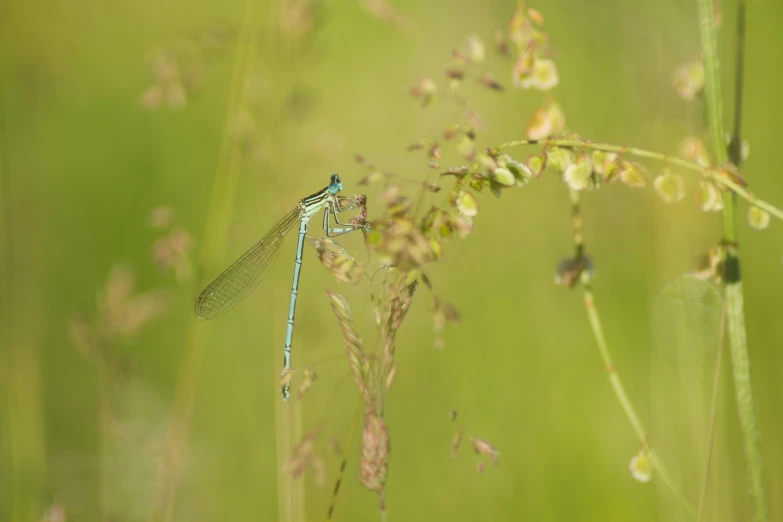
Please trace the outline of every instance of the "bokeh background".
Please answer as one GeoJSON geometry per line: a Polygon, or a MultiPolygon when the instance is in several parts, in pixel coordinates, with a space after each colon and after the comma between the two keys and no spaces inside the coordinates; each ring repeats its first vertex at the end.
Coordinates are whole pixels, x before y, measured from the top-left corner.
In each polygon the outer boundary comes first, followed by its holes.
{"type": "MultiPolygon", "coordinates": [[[[216,322],[197,322],[191,304],[202,287],[257,239],[300,198],[324,187],[331,173],[339,170],[348,194],[368,192],[371,220],[378,189],[355,185],[366,172],[353,158],[358,152],[380,167],[417,180],[431,175],[422,154],[403,150],[416,139],[437,137],[456,109],[446,104],[424,110],[406,91],[422,73],[442,82],[452,49],[474,34],[491,44],[494,28],[507,26],[515,1],[394,1],[395,12],[384,11],[382,2],[324,1],[303,14],[275,1],[256,2],[251,12],[255,46],[236,43],[247,10],[245,1],[124,2],[13,0],[0,4],[0,172],[2,176],[2,311],[0,519],[7,520],[273,520],[278,517],[283,453],[297,436],[321,425],[317,447],[327,470],[323,487],[309,471],[303,480],[304,518],[324,519],[341,457],[328,449],[332,436],[346,446],[358,395],[343,358],[314,366],[320,380],[288,418],[277,389],[294,246],[290,240],[268,278],[247,302],[216,322]],[[169,56],[177,56],[184,92],[158,86],[169,56]]],[[[498,199],[483,193],[474,236],[447,244],[445,258],[428,273],[439,295],[458,308],[463,319],[443,333],[444,347],[436,351],[428,295],[421,291],[398,337],[398,377],[386,404],[392,447],[387,500],[391,520],[686,520],[676,502],[656,478],[645,484],[632,479],[627,465],[640,446],[610,387],[585,316],[580,293],[552,284],[555,265],[572,251],[568,192],[552,174],[498,199]],[[500,452],[499,466],[477,472],[477,458],[467,445],[452,459],[451,438],[459,430],[488,439],[500,452]]],[[[678,485],[695,504],[701,481],[715,351],[714,341],[680,356],[655,333],[669,325],[653,319],[659,294],[720,239],[721,216],[697,210],[691,184],[685,201],[667,206],[653,192],[612,185],[584,197],[585,236],[596,266],[595,295],[617,371],[678,485]]],[[[538,1],[555,48],[561,83],[555,91],[572,129],[592,139],[676,153],[683,136],[701,131],[699,106],[680,100],[672,88],[673,70],[699,55],[696,2],[538,1]]],[[[783,515],[783,422],[781,416],[783,228],[778,222],[762,233],[747,226],[741,202],[738,233],[743,257],[748,338],[772,519],[783,515]]],[[[779,154],[783,37],[783,4],[762,0],[749,3],[743,132],[752,150],[743,172],[757,195],[783,205],[779,154]]],[[[293,353],[298,367],[341,356],[345,345],[324,289],[334,289],[350,300],[360,333],[374,336],[367,286],[341,285],[321,265],[307,246],[293,353]]],[[[709,520],[746,520],[751,518],[727,351],[722,371],[706,513],[709,520]]],[[[528,119],[545,95],[511,88],[511,66],[489,50],[489,65],[507,89],[503,94],[469,87],[472,106],[488,125],[479,142],[490,146],[523,136],[528,119]]],[[[377,496],[360,486],[355,444],[334,514],[336,520],[365,520],[377,517],[377,496]]],[[[735,5],[724,1],[720,48],[727,101],[733,94],[735,5]]],[[[367,255],[358,234],[341,242],[364,261],[367,255]]]]}

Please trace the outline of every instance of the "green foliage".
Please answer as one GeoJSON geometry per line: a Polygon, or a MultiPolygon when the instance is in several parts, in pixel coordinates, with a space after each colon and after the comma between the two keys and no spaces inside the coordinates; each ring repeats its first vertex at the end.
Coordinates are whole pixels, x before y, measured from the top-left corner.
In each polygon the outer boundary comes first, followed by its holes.
{"type": "MultiPolygon", "coordinates": [[[[647,405],[682,372],[651,371],[649,360],[662,352],[651,339],[649,305],[670,280],[687,271],[721,284],[738,247],[718,240],[711,212],[725,212],[728,197],[748,216],[737,225],[744,251],[746,323],[732,337],[748,337],[764,441],[780,439],[775,401],[779,366],[779,236],[783,187],[777,177],[776,137],[769,114],[780,113],[779,95],[758,71],[746,127],[753,130],[754,158],[739,172],[718,159],[702,137],[705,70],[697,59],[696,22],[664,6],[639,7],[603,0],[586,7],[567,2],[512,9],[505,3],[476,4],[283,0],[265,3],[184,3],[99,10],[78,0],[67,11],[40,12],[23,2],[0,14],[4,45],[0,129],[3,222],[2,379],[8,388],[0,419],[4,443],[1,519],[148,520],[247,520],[299,512],[306,519],[323,517],[343,455],[348,455],[334,518],[365,520],[377,504],[392,518],[654,520],[661,509],[685,520],[696,493],[684,480],[702,481],[702,469],[685,468],[658,446],[659,434],[683,433],[674,422],[705,406],[670,401],[678,416],[651,416],[647,405]],[[264,233],[263,226],[289,210],[339,167],[347,192],[367,192],[353,219],[372,224],[365,237],[309,238],[297,317],[294,373],[303,415],[290,432],[274,424],[283,326],[290,288],[290,251],[250,301],[214,325],[197,325],[190,310],[197,286],[264,233]],[[308,489],[292,509],[275,469],[308,489]],[[661,55],[649,61],[650,40],[664,34],[650,20],[666,20],[667,38],[656,42],[661,55]],[[582,291],[585,306],[550,283],[556,265],[556,283],[582,291]],[[357,394],[362,403],[354,448],[350,428],[357,394]],[[621,144],[594,143],[572,131],[583,129],[621,144]],[[639,36],[618,47],[618,29],[631,26],[639,36]],[[628,148],[640,143],[678,155],[628,148]],[[596,343],[610,379],[602,378],[596,343]],[[574,253],[568,251],[570,212],[574,253]],[[477,457],[467,460],[462,440],[477,457]]],[[[730,379],[722,379],[705,514],[711,520],[750,518],[736,426],[730,379]]],[[[765,441],[764,454],[771,512],[781,511],[781,448],[765,441]]],[[[754,53],[773,53],[781,44],[772,15],[756,21],[754,53]]],[[[691,454],[706,453],[705,425],[687,431],[691,454]]],[[[705,393],[702,381],[685,383],[683,391],[705,393]]]]}

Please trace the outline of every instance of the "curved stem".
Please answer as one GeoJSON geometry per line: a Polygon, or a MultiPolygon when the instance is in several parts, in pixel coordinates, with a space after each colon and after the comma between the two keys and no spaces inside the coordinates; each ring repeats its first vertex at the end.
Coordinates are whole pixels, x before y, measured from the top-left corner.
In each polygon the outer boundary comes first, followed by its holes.
{"type": "MultiPolygon", "coordinates": [[[[602,143],[595,143],[583,140],[559,139],[546,139],[544,140],[516,140],[507,142],[499,146],[496,150],[502,150],[510,147],[524,145],[540,145],[548,147],[581,148],[623,154],[665,162],[684,169],[700,173],[704,177],[731,190],[731,193],[735,194],[745,200],[750,204],[762,209],[778,219],[783,220],[783,211],[770,203],[756,197],[744,187],[713,169],[703,167],[696,163],[690,161],[643,149],[602,143]]],[[[731,212],[733,223],[733,215],[734,203],[732,203],[731,210],[727,210],[727,214],[731,212]]],[[[733,242],[733,233],[730,238],[733,242]]],[[[725,209],[730,205],[724,205],[725,209]]]]}
{"type": "MultiPolygon", "coordinates": [[[[652,447],[650,443],[645,429],[623,386],[619,376],[613,365],[612,358],[604,334],[591,285],[591,276],[588,270],[583,270],[580,276],[580,282],[583,289],[584,303],[591,329],[610,381],[613,390],[631,425],[639,438],[642,445],[647,451],[655,469],[663,482],[691,516],[695,518],[696,514],[691,504],[677,488],[668,473],[661,459],[652,447]]],[[[574,239],[577,257],[581,256],[584,251],[583,235],[581,229],[582,223],[579,196],[579,192],[571,189],[572,214],[574,226],[574,239]]]]}

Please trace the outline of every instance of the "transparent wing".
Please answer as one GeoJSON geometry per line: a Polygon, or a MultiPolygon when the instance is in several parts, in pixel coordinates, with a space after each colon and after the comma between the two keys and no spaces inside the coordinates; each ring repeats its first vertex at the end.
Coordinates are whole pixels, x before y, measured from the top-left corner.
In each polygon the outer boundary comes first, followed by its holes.
{"type": "MultiPolygon", "coordinates": [[[[695,507],[699,498],[707,455],[709,426],[714,372],[718,347],[722,308],[722,298],[717,288],[709,282],[689,276],[680,276],[663,289],[656,300],[652,313],[652,329],[654,344],[650,363],[651,419],[651,442],[668,470],[675,485],[695,507]]],[[[658,479],[658,515],[660,519],[673,522],[694,520],[675,499],[671,492],[658,479]]],[[[711,488],[717,485],[713,477],[710,482],[711,488]]],[[[716,462],[716,454],[712,454],[712,461],[716,462]]],[[[713,518],[709,513],[705,519],[713,518]]]]}
{"type": "Polygon", "coordinates": [[[244,299],[254,289],[267,273],[276,260],[286,234],[299,219],[299,208],[297,207],[281,219],[267,234],[204,289],[195,302],[194,311],[199,318],[204,320],[216,318],[226,312],[244,299]]]}

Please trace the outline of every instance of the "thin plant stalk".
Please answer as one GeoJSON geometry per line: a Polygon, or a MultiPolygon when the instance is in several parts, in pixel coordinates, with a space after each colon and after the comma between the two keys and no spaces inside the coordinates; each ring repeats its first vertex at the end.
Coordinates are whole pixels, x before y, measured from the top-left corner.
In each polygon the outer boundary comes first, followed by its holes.
{"type": "MultiPolygon", "coordinates": [[[[691,516],[696,517],[696,512],[690,503],[674,484],[662,461],[650,443],[645,429],[634,407],[623,386],[619,376],[613,364],[610,352],[606,341],[591,285],[591,277],[589,269],[583,269],[579,280],[582,287],[585,307],[592,332],[608,375],[611,386],[633,429],[639,438],[643,448],[647,450],[650,459],[658,475],[667,487],[691,516]]],[[[577,258],[581,258],[585,251],[581,227],[582,223],[579,194],[576,190],[570,189],[575,249],[577,258]]]]}
{"type": "Polygon", "coordinates": [[[354,437],[357,431],[359,420],[363,411],[364,403],[363,397],[360,395],[358,396],[356,409],[349,433],[349,437],[343,454],[340,468],[331,499],[326,518],[326,522],[330,522],[332,518],[337,501],[340,489],[350,455],[353,444],[354,437]]]}
{"type": "MultiPolygon", "coordinates": [[[[743,290],[740,271],[739,249],[736,244],[736,199],[731,192],[724,195],[724,225],[723,230],[724,242],[729,245],[724,276],[730,349],[741,433],[743,442],[753,511],[753,519],[757,522],[767,522],[769,517],[759,432],[754,403],[745,325],[743,290]]],[[[705,93],[713,152],[719,165],[727,164],[729,158],[724,142],[723,100],[720,85],[719,62],[717,54],[717,36],[714,21],[714,6],[712,0],[697,0],[699,16],[702,53],[705,72],[705,93]]]]}
{"type": "MultiPolygon", "coordinates": [[[[283,463],[293,453],[296,442],[301,439],[303,419],[303,414],[300,400],[296,400],[286,403],[281,400],[276,400],[276,413],[277,449],[278,462],[283,463]]],[[[304,520],[304,488],[303,481],[295,479],[294,474],[284,472],[282,465],[278,465],[278,520],[282,522],[298,522],[304,520]]]]}
{"type": "MultiPolygon", "coordinates": [[[[238,155],[237,146],[230,141],[230,126],[236,114],[238,104],[241,99],[243,81],[255,47],[258,30],[253,11],[256,2],[247,0],[240,32],[230,88],[230,96],[223,133],[220,158],[216,171],[211,198],[207,214],[205,232],[198,267],[198,274],[207,265],[214,261],[225,244],[237,179],[239,174],[237,163],[238,155]]],[[[173,519],[177,492],[181,477],[181,463],[184,453],[197,385],[200,377],[205,351],[200,336],[201,329],[196,327],[196,317],[190,320],[185,345],[184,362],[179,375],[175,405],[171,426],[164,445],[160,487],[150,520],[168,522],[173,519]]]]}

